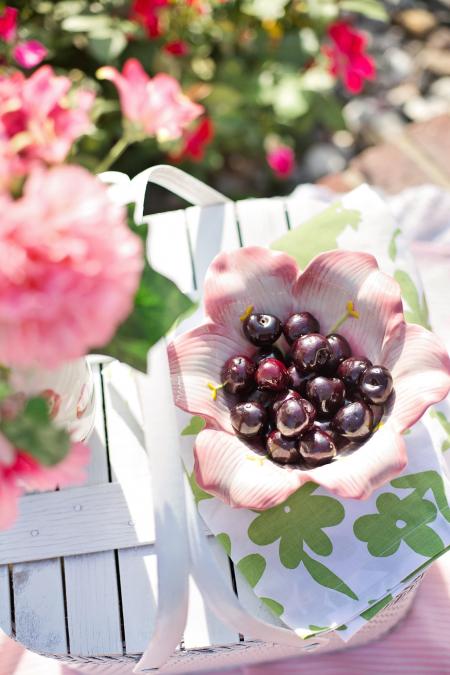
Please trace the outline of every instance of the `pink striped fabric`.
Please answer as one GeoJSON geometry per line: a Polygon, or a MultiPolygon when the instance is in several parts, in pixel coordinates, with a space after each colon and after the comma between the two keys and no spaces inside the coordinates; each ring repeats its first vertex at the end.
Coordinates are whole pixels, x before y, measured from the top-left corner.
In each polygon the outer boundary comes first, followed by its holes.
{"type": "MultiPolygon", "coordinates": [[[[287,661],[281,661],[264,665],[243,667],[225,671],[229,675],[294,675],[311,672],[316,675],[450,675],[450,552],[431,567],[424,579],[410,613],[400,625],[380,642],[343,652],[319,656],[309,656],[287,661]]],[[[57,662],[34,655],[0,634],[0,675],[76,675],[78,670],[62,666],[57,662]]],[[[114,670],[114,675],[131,675],[131,666],[122,665],[119,670],[114,670]]],[[[104,671],[96,666],[94,675],[101,675],[104,671]]],[[[106,668],[104,674],[109,675],[112,669],[106,668]]]]}

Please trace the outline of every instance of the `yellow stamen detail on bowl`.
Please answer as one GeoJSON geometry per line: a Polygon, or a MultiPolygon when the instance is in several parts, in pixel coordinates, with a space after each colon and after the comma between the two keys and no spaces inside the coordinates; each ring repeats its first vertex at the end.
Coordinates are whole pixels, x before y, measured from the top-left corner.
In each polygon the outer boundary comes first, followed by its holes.
{"type": "Polygon", "coordinates": [[[253,305],[249,305],[245,310],[243,314],[240,317],[240,321],[243,322],[250,316],[253,311],[253,305]]]}
{"type": "Polygon", "coordinates": [[[255,462],[261,466],[263,466],[263,465],[267,458],[266,456],[261,456],[257,455],[247,454],[245,458],[249,460],[255,462]]]}
{"type": "Polygon", "coordinates": [[[211,391],[212,399],[215,401],[217,398],[217,392],[223,388],[225,384],[215,385],[211,383],[209,382],[208,381],[207,386],[211,391]]]}
{"type": "Polygon", "coordinates": [[[383,427],[385,423],[381,421],[380,421],[374,429],[373,432],[374,433],[383,427]]]}
{"type": "Polygon", "coordinates": [[[353,301],[348,301],[346,306],[348,315],[354,318],[359,319],[360,313],[355,309],[353,301]]]}

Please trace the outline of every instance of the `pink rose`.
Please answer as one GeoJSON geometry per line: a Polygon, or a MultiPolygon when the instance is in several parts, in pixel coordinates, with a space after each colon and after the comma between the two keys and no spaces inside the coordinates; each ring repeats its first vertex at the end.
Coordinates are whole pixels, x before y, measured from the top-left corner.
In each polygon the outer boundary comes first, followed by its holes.
{"type": "Polygon", "coordinates": [[[376,73],[376,68],[373,59],[365,52],[367,41],[364,35],[356,30],[349,24],[343,21],[337,21],[328,28],[328,34],[332,41],[332,45],[324,47],[323,51],[328,56],[330,63],[329,70],[335,76],[341,77],[345,86],[349,92],[359,93],[363,90],[364,80],[374,80],[376,73]]]}
{"type": "Polygon", "coordinates": [[[0,16],[0,38],[6,42],[10,43],[15,39],[17,30],[17,26],[18,10],[15,8],[6,5],[3,12],[0,16]]]}
{"type": "Polygon", "coordinates": [[[151,78],[147,75],[140,62],[135,59],[128,59],[125,63],[121,74],[116,68],[108,66],[100,68],[98,72],[98,77],[112,81],[118,89],[123,115],[141,131],[164,140],[179,138],[186,127],[195,119],[203,113],[203,106],[196,104],[183,94],[179,84],[173,77],[164,73],[160,73],[151,78]]]}
{"type": "Polygon", "coordinates": [[[295,156],[293,151],[289,146],[281,145],[271,150],[267,154],[267,162],[274,172],[281,178],[287,178],[293,171],[295,163],[295,156]]]}
{"type": "Polygon", "coordinates": [[[416,422],[430,405],[446,397],[450,387],[450,359],[437,337],[419,325],[405,324],[399,286],[395,280],[379,271],[375,258],[367,254],[343,251],[332,251],[319,255],[301,272],[292,258],[285,254],[254,246],[218,255],[209,268],[204,287],[206,322],[175,340],[168,348],[175,402],[181,409],[205,418],[207,426],[197,437],[195,445],[195,476],[200,487],[235,507],[266,509],[284,501],[304,483],[314,481],[341,497],[361,499],[402,471],[408,462],[402,433],[416,422]],[[220,383],[224,361],[237,354],[252,356],[256,349],[244,337],[240,317],[250,304],[256,312],[271,313],[284,320],[295,311],[309,311],[317,318],[324,334],[329,333],[332,326],[343,313],[348,301],[353,301],[360,317],[343,324],[339,331],[349,341],[353,354],[361,354],[390,370],[394,379],[395,399],[384,424],[367,442],[351,454],[329,464],[310,470],[282,467],[270,461],[250,461],[262,457],[235,434],[223,390],[218,392],[216,400],[212,398],[208,383],[220,383]]]}
{"type": "Polygon", "coordinates": [[[16,45],[13,50],[13,56],[16,62],[22,67],[28,69],[33,68],[40,64],[44,60],[48,53],[46,47],[40,42],[36,40],[28,40],[30,41],[21,42],[16,45]]]}
{"type": "Polygon", "coordinates": [[[36,366],[53,368],[64,362],[78,357],[110,340],[118,326],[131,311],[143,263],[141,240],[128,229],[125,210],[114,204],[108,196],[106,187],[95,177],[80,167],[69,165],[46,170],[34,168],[25,184],[23,196],[14,200],[4,194],[0,196],[0,205],[3,215],[0,237],[0,362],[12,366],[36,366]]]}

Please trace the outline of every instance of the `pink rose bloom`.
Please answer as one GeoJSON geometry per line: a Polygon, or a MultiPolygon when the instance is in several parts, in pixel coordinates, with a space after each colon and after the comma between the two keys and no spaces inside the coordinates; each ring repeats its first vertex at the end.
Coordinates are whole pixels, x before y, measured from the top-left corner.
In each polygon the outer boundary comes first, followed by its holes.
{"type": "Polygon", "coordinates": [[[6,6],[3,12],[0,16],[0,39],[1,39],[8,43],[12,42],[15,38],[17,30],[17,25],[18,9],[8,6],[6,6]]]}
{"type": "Polygon", "coordinates": [[[366,53],[367,39],[363,34],[352,28],[350,24],[343,21],[337,21],[328,28],[328,34],[332,41],[332,45],[323,47],[323,51],[328,57],[330,62],[329,71],[335,76],[341,78],[348,91],[356,94],[362,91],[364,84],[364,80],[374,80],[376,73],[376,67],[372,58],[366,53]]]}
{"type": "Polygon", "coordinates": [[[164,50],[169,53],[175,56],[184,56],[188,54],[189,50],[189,45],[185,41],[181,40],[173,40],[175,41],[167,42],[164,46],[164,50]]]}
{"type": "Polygon", "coordinates": [[[159,37],[162,33],[159,14],[161,9],[167,7],[169,4],[169,0],[134,0],[131,7],[130,18],[139,22],[146,30],[149,37],[154,38],[159,37]]]}
{"type": "Polygon", "coordinates": [[[183,94],[179,84],[176,79],[164,73],[160,73],[151,78],[147,75],[140,62],[135,59],[128,59],[124,65],[122,73],[110,66],[105,66],[99,69],[98,78],[112,81],[118,89],[123,115],[140,130],[151,136],[155,136],[163,140],[176,139],[180,137],[184,129],[195,119],[204,112],[204,107],[193,102],[183,94]]]}
{"type": "Polygon", "coordinates": [[[292,174],[295,163],[295,158],[294,151],[289,146],[281,145],[267,153],[267,161],[269,165],[278,177],[285,178],[292,174]]]}
{"type": "Polygon", "coordinates": [[[34,169],[27,180],[22,197],[14,201],[3,193],[0,198],[3,216],[0,227],[0,362],[12,366],[36,366],[52,368],[64,362],[81,356],[93,348],[107,343],[131,310],[143,263],[141,240],[128,229],[125,210],[114,204],[108,196],[106,186],[81,167],[67,165],[48,170],[34,169]]]}
{"type": "Polygon", "coordinates": [[[30,41],[21,42],[16,45],[13,50],[13,56],[16,62],[22,67],[28,69],[33,68],[40,64],[44,60],[48,53],[48,51],[42,43],[36,40],[28,40],[30,41]]]}
{"type": "Polygon", "coordinates": [[[206,420],[206,428],[198,435],[195,445],[195,477],[201,488],[233,506],[261,510],[283,502],[304,483],[312,481],[341,497],[361,499],[402,471],[407,463],[407,452],[402,433],[416,422],[430,405],[446,397],[450,387],[450,360],[438,338],[421,326],[405,323],[399,287],[395,280],[379,271],[375,258],[368,254],[334,250],[319,255],[301,272],[293,259],[286,254],[256,247],[250,247],[218,255],[210,266],[204,285],[205,323],[175,340],[168,348],[175,402],[181,408],[206,420]],[[220,383],[223,364],[229,357],[239,354],[251,356],[258,350],[245,339],[240,318],[248,306],[253,305],[254,311],[274,314],[284,321],[295,311],[309,311],[318,319],[323,334],[327,334],[344,312],[348,301],[353,301],[360,318],[347,320],[338,331],[349,341],[353,354],[360,354],[390,370],[394,379],[395,399],[386,414],[383,426],[353,453],[311,470],[279,466],[269,460],[253,461],[261,458],[252,447],[236,436],[230,421],[230,413],[222,390],[214,401],[207,383],[220,383]]]}
{"type": "Polygon", "coordinates": [[[16,72],[11,75],[0,77],[0,144],[2,163],[0,172],[3,184],[8,173],[19,175],[27,173],[32,165],[43,162],[51,164],[63,162],[76,139],[90,129],[89,113],[93,103],[93,94],[84,90],[75,91],[72,96],[72,107],[67,103],[72,84],[69,78],[55,75],[51,66],[42,66],[27,79],[23,73],[16,72]]]}
{"type": "Polygon", "coordinates": [[[86,469],[89,459],[89,449],[84,443],[74,443],[66,457],[59,463],[52,467],[44,467],[28,454],[13,448],[4,436],[0,433],[0,529],[6,529],[14,523],[18,512],[18,501],[22,494],[27,491],[53,490],[58,487],[72,486],[82,484],[86,479],[86,469]],[[2,461],[2,448],[7,443],[14,452],[12,461],[6,462],[2,461]]]}

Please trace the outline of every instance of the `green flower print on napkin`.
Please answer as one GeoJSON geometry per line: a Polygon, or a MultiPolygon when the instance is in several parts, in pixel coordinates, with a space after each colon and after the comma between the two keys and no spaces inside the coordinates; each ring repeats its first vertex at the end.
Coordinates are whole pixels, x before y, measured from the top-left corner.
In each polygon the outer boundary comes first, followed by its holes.
{"type": "Polygon", "coordinates": [[[429,314],[427,302],[424,293],[420,298],[419,292],[410,275],[405,270],[396,270],[394,275],[395,280],[399,283],[403,299],[406,300],[409,310],[405,308],[405,318],[407,322],[419,324],[431,331],[431,327],[429,321],[429,314]]]}
{"type": "Polygon", "coordinates": [[[354,524],[354,532],[357,538],[367,543],[367,547],[370,554],[376,557],[385,557],[395,554],[403,542],[418,554],[428,557],[432,557],[439,554],[444,549],[444,543],[437,533],[428,525],[436,519],[438,508],[447,520],[450,520],[450,513],[441,476],[436,471],[428,471],[401,477],[390,482],[393,487],[414,489],[411,493],[402,499],[397,494],[389,493],[383,493],[377,498],[376,505],[379,513],[366,515],[357,519],[354,524]],[[433,493],[436,503],[424,498],[424,494],[429,490],[433,493]]]}
{"type": "Polygon", "coordinates": [[[438,421],[446,434],[447,438],[442,442],[441,451],[444,452],[448,451],[450,448],[450,423],[444,414],[440,411],[433,409],[430,412],[430,416],[438,421]]]}
{"type": "Polygon", "coordinates": [[[249,539],[259,546],[266,546],[280,539],[279,548],[280,561],[286,568],[295,569],[302,563],[310,575],[317,583],[342,593],[356,600],[357,596],[337,575],[320,562],[308,554],[304,547],[305,543],[317,556],[329,556],[333,550],[333,543],[323,529],[341,524],[345,514],[344,508],[340,502],[328,496],[312,495],[319,486],[310,482],[303,486],[283,503],[260,514],[250,525],[248,531],[249,539]]]}

